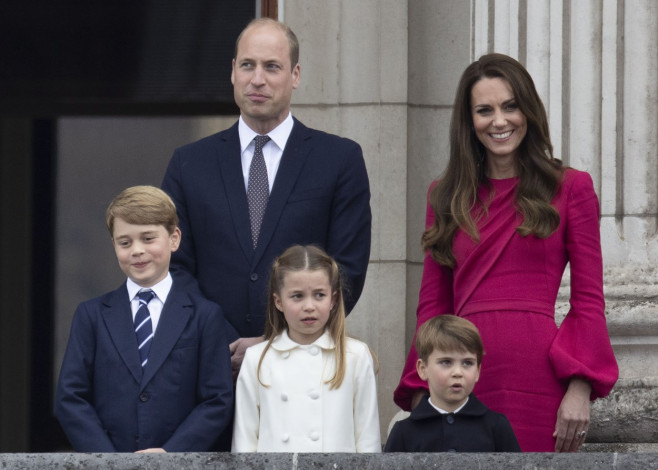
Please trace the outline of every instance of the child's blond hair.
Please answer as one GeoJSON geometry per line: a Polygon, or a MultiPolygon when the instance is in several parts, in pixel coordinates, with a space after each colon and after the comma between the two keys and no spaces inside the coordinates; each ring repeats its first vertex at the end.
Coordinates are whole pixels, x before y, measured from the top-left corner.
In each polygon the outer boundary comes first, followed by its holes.
{"type": "Polygon", "coordinates": [[[174,201],[163,191],[157,187],[144,185],[129,187],[118,194],[110,203],[106,212],[106,225],[112,237],[115,219],[119,218],[130,224],[141,225],[163,225],[171,235],[178,226],[179,222],[174,201]]]}
{"type": "Polygon", "coordinates": [[[472,353],[477,356],[477,364],[480,365],[484,354],[483,344],[477,327],[470,321],[454,315],[448,314],[444,314],[432,318],[424,323],[418,330],[416,337],[416,349],[419,357],[422,361],[426,362],[434,350],[449,351],[459,351],[472,353]]]}

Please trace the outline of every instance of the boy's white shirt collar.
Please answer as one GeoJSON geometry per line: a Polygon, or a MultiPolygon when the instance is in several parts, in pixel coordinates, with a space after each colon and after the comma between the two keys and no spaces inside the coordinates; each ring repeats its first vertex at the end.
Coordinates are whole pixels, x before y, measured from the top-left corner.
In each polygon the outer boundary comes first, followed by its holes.
{"type": "Polygon", "coordinates": [[[314,346],[324,349],[334,349],[336,345],[326,329],[319,338],[312,343],[307,345],[302,345],[292,340],[289,336],[287,330],[285,330],[274,339],[271,345],[272,348],[278,351],[288,351],[296,348],[307,349],[314,346]]]}
{"type": "MultiPolygon", "coordinates": [[[[294,122],[291,114],[289,111],[288,117],[275,128],[266,134],[279,148],[281,152],[284,149],[293,127],[294,122]]],[[[260,135],[249,127],[240,116],[238,124],[238,129],[242,154],[245,150],[249,146],[257,135],[260,135]]]]}
{"type": "Polygon", "coordinates": [[[431,397],[428,397],[428,401],[430,405],[440,413],[443,414],[449,414],[451,413],[456,414],[463,409],[466,404],[468,403],[469,397],[467,397],[466,401],[458,408],[452,412],[444,410],[441,408],[433,404],[432,400],[431,402],[431,397]]]}
{"type": "Polygon", "coordinates": [[[132,279],[128,278],[126,284],[128,292],[129,298],[132,301],[138,293],[143,290],[152,290],[160,301],[164,304],[173,284],[173,280],[169,271],[164,279],[153,286],[148,288],[142,287],[135,283],[132,279]]]}

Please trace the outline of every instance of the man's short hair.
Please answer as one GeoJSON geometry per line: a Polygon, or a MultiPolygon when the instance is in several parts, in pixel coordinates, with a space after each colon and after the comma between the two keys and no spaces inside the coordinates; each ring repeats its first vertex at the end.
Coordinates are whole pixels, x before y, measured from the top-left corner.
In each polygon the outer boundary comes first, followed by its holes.
{"type": "Polygon", "coordinates": [[[270,25],[275,27],[282,31],[285,34],[289,44],[291,71],[299,63],[299,43],[297,37],[290,27],[283,23],[268,17],[262,17],[251,20],[239,35],[235,43],[234,58],[237,58],[238,48],[239,43],[245,31],[253,26],[270,25]]]}

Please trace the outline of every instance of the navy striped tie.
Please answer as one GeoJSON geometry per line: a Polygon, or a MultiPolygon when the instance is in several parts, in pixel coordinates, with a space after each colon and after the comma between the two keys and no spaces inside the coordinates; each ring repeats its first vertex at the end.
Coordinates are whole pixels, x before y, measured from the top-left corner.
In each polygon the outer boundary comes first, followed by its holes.
{"type": "Polygon", "coordinates": [[[134,324],[142,367],[146,365],[151,344],[153,337],[153,332],[151,319],[149,310],[148,309],[148,303],[156,296],[152,290],[138,292],[139,302],[139,307],[135,317],[134,324]]]}

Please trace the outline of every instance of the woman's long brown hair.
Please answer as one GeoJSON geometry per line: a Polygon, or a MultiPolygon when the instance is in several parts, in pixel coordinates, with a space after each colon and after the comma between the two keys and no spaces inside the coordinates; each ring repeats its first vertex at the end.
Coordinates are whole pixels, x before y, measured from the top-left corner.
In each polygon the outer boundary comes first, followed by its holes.
{"type": "Polygon", "coordinates": [[[450,156],[448,165],[444,173],[430,193],[429,202],[436,216],[434,224],[425,231],[422,238],[423,249],[428,250],[437,262],[448,267],[454,267],[455,260],[452,248],[454,236],[460,227],[474,240],[478,241],[477,218],[473,219],[473,210],[479,205],[486,211],[487,201],[478,201],[478,187],[482,184],[488,185],[486,174],[486,150],[477,137],[473,126],[471,96],[472,87],[483,78],[499,78],[505,80],[511,87],[516,102],[527,121],[527,132],[519,147],[519,157],[516,163],[519,180],[516,202],[523,221],[516,231],[523,236],[531,234],[545,239],[559,226],[560,218],[556,209],[550,204],[559,188],[563,172],[562,162],[554,157],[546,112],[529,74],[519,62],[505,55],[492,53],[483,56],[464,70],[458,86],[450,127],[450,156]]]}

